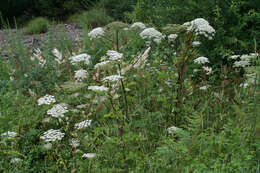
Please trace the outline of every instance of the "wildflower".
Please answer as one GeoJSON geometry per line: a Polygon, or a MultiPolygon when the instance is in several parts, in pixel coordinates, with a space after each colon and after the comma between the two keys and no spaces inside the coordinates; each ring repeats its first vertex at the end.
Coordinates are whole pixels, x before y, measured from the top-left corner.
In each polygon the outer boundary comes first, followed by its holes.
{"type": "Polygon", "coordinates": [[[81,140],[74,138],[70,140],[70,144],[72,147],[77,148],[79,145],[80,147],[80,141],[81,140]]]}
{"type": "Polygon", "coordinates": [[[208,58],[204,57],[199,57],[193,61],[198,64],[202,64],[209,63],[209,62],[208,58]]]}
{"type": "Polygon", "coordinates": [[[245,88],[246,88],[250,85],[249,84],[245,82],[246,83],[242,83],[238,86],[245,88]]]}
{"type": "Polygon", "coordinates": [[[197,19],[190,21],[192,22],[187,22],[182,25],[187,26],[188,26],[187,30],[190,31],[194,31],[196,35],[202,35],[206,37],[211,40],[215,33],[215,29],[211,26],[209,25],[208,21],[204,20],[206,19],[201,18],[197,18],[197,19]]]}
{"type": "Polygon", "coordinates": [[[86,65],[89,65],[90,64],[90,60],[91,56],[87,54],[82,54],[74,56],[73,56],[69,58],[71,60],[71,64],[74,65],[76,65],[80,63],[81,62],[82,62],[86,65]]]}
{"type": "Polygon", "coordinates": [[[94,153],[84,153],[82,156],[82,158],[92,158],[96,156],[96,154],[94,153]]]}
{"type": "Polygon", "coordinates": [[[234,62],[233,67],[245,67],[250,65],[250,62],[247,60],[243,61],[243,60],[239,61],[234,62]]]}
{"type": "Polygon", "coordinates": [[[46,95],[45,96],[40,98],[37,100],[39,106],[40,105],[45,104],[50,105],[51,103],[55,103],[56,101],[54,97],[55,96],[49,95],[48,94],[46,95]]]}
{"type": "Polygon", "coordinates": [[[96,69],[106,69],[111,65],[111,61],[104,61],[99,63],[98,63],[93,67],[96,69]]]}
{"type": "Polygon", "coordinates": [[[210,67],[204,66],[202,67],[207,73],[206,74],[208,75],[212,73],[212,68],[210,67]]]}
{"type": "Polygon", "coordinates": [[[16,132],[12,132],[8,131],[6,132],[1,134],[2,137],[6,137],[7,139],[11,139],[17,137],[18,134],[16,132]]]}
{"type": "Polygon", "coordinates": [[[40,136],[40,139],[44,140],[46,142],[53,142],[57,140],[61,140],[65,135],[66,134],[59,131],[61,130],[55,130],[51,129],[49,130],[45,132],[44,132],[43,136],[40,136]]]}
{"type": "Polygon", "coordinates": [[[107,92],[109,89],[107,87],[101,86],[89,86],[88,89],[91,90],[101,92],[99,91],[103,92],[107,92]]]}
{"type": "Polygon", "coordinates": [[[169,41],[173,41],[179,36],[176,34],[171,34],[169,36],[168,34],[168,39],[169,41]]]}
{"type": "Polygon", "coordinates": [[[167,128],[168,133],[170,134],[175,131],[180,130],[182,129],[179,128],[174,126],[170,126],[172,127],[167,128]]]}
{"type": "Polygon", "coordinates": [[[77,81],[82,81],[82,80],[87,78],[88,72],[86,70],[82,69],[75,71],[75,76],[74,76],[77,81]]]}
{"type": "Polygon", "coordinates": [[[146,28],[145,24],[144,24],[141,22],[136,22],[132,24],[130,28],[132,29],[137,28],[142,30],[146,28]]]}
{"type": "Polygon", "coordinates": [[[120,80],[121,79],[123,79],[123,76],[119,75],[110,75],[112,76],[108,76],[102,79],[103,82],[116,82],[120,80]]]}
{"type": "Polygon", "coordinates": [[[122,59],[123,55],[122,53],[118,53],[117,51],[109,50],[108,50],[106,54],[109,58],[109,60],[113,61],[117,61],[122,59]]]}
{"type": "Polygon", "coordinates": [[[201,42],[199,41],[193,41],[192,44],[193,47],[197,47],[200,46],[201,42]]]}
{"type": "Polygon", "coordinates": [[[88,104],[80,104],[82,105],[77,105],[76,108],[80,109],[84,108],[88,106],[88,104]]]}
{"type": "Polygon", "coordinates": [[[104,37],[105,32],[103,28],[101,27],[97,27],[99,28],[96,28],[92,30],[88,33],[88,36],[90,37],[90,41],[91,40],[102,37],[103,35],[104,37]]]}
{"type": "Polygon", "coordinates": [[[239,55],[233,55],[231,56],[230,57],[230,58],[235,60],[239,57],[241,56],[239,55]]]}
{"type": "Polygon", "coordinates": [[[53,55],[57,58],[54,60],[58,62],[58,64],[60,64],[62,63],[62,53],[60,52],[55,48],[52,50],[53,55]]]}
{"type": "Polygon", "coordinates": [[[11,163],[18,163],[22,161],[22,159],[18,158],[12,158],[10,162],[11,163]]]}
{"type": "Polygon", "coordinates": [[[206,90],[210,87],[209,86],[205,86],[207,85],[201,87],[198,89],[202,90],[206,90]]]}
{"type": "Polygon", "coordinates": [[[86,120],[79,123],[76,123],[74,126],[75,129],[81,129],[85,127],[87,127],[91,125],[92,120],[90,120],[86,119],[86,120]]]}
{"type": "Polygon", "coordinates": [[[164,39],[165,36],[160,32],[153,28],[147,28],[143,30],[140,34],[141,38],[146,39],[152,40],[157,43],[161,43],[161,40],[164,39]]]}
{"type": "Polygon", "coordinates": [[[64,114],[68,112],[67,107],[67,106],[60,104],[56,104],[58,105],[54,105],[51,109],[47,111],[47,114],[52,116],[53,117],[59,118],[60,117],[64,117],[64,114]]]}

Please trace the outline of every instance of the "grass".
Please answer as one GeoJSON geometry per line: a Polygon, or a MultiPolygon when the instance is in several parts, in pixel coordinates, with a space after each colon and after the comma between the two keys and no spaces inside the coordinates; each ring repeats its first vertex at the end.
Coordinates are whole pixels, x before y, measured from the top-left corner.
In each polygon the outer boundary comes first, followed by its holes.
{"type": "Polygon", "coordinates": [[[46,33],[48,30],[50,23],[48,19],[42,17],[38,17],[34,19],[29,22],[25,28],[25,33],[28,34],[35,34],[46,33]]]}
{"type": "MultiPolygon", "coordinates": [[[[148,49],[146,40],[140,37],[140,31],[134,30],[120,29],[106,31],[101,38],[91,38],[86,34],[83,43],[75,44],[64,35],[60,34],[58,41],[54,42],[51,32],[47,42],[40,46],[38,51],[26,48],[18,38],[13,40],[8,50],[12,52],[14,56],[6,61],[0,60],[0,172],[131,172],[259,172],[259,111],[259,77],[253,78],[256,82],[250,82],[250,75],[243,75],[244,80],[239,83],[234,80],[243,68],[233,68],[232,63],[224,68],[209,63],[203,65],[194,63],[194,59],[202,55],[198,48],[192,47],[193,33],[185,32],[180,32],[175,42],[170,42],[164,37],[159,44],[150,40],[148,49]],[[62,137],[53,141],[46,142],[43,137],[50,129],[59,130],[62,137]],[[39,99],[51,94],[55,100],[46,104],[39,104],[39,99]],[[101,80],[106,77],[119,74],[123,78],[119,80],[114,76],[116,82],[101,80]],[[94,90],[90,86],[102,86],[108,88],[108,91],[94,90]],[[212,67],[212,73],[208,74],[204,69],[205,65],[212,67]],[[51,113],[58,103],[60,108],[57,114],[51,113]],[[112,57],[117,60],[101,66],[112,57]],[[11,137],[5,132],[9,131],[18,134],[11,137]],[[79,123],[91,119],[91,123],[82,123],[79,129],[79,123]],[[242,87],[241,82],[248,83],[248,87],[242,87]],[[208,86],[206,90],[198,89],[204,86],[208,86]],[[83,68],[88,73],[79,73],[83,68]],[[54,53],[55,47],[59,53],[54,53]],[[89,60],[86,54],[91,55],[89,60]],[[118,51],[112,53],[108,50],[118,51]]],[[[246,73],[260,75],[258,55],[250,58],[255,62],[246,73]]]]}

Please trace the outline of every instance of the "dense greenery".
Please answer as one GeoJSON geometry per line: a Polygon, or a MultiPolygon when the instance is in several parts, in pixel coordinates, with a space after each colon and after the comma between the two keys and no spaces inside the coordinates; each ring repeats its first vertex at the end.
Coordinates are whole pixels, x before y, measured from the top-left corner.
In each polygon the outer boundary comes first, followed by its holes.
{"type": "MultiPolygon", "coordinates": [[[[1,49],[8,55],[0,58],[0,172],[152,172],[156,173],[181,172],[186,173],[190,172],[229,173],[237,172],[246,173],[258,173],[260,169],[260,91],[259,26],[259,7],[253,5],[252,1],[246,1],[158,0],[119,1],[105,0],[101,2],[81,1],[74,0],[69,2],[89,4],[92,8],[84,6],[87,11],[74,14],[69,20],[84,26],[82,41],[75,42],[60,28],[59,32],[47,32],[47,40],[31,47],[24,46],[18,31],[15,35],[10,34],[10,38],[1,49]],[[56,135],[46,135],[54,131],[56,135]],[[134,23],[141,20],[145,23],[134,23]],[[126,21],[134,24],[130,26],[126,21]],[[42,98],[48,96],[47,101],[42,98]]],[[[38,1],[50,9],[69,1],[38,1]]],[[[63,10],[53,13],[49,10],[40,16],[56,17],[62,14],[63,10]]],[[[71,8],[67,12],[73,14],[75,9],[82,8],[70,4],[71,8]]],[[[20,1],[33,4],[34,1],[20,1]]]]}

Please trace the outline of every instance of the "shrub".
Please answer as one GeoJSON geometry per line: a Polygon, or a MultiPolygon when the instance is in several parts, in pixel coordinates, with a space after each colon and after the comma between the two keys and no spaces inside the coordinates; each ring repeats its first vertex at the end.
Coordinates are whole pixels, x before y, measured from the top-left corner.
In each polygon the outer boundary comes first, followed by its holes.
{"type": "Polygon", "coordinates": [[[48,20],[48,19],[41,17],[37,17],[39,18],[36,18],[30,21],[26,27],[25,31],[27,35],[28,34],[37,34],[44,33],[48,31],[49,24],[50,24],[48,20]]]}
{"type": "Polygon", "coordinates": [[[103,26],[113,21],[112,17],[110,17],[107,13],[105,8],[99,7],[95,7],[97,8],[92,8],[91,10],[84,12],[80,14],[75,14],[70,17],[69,17],[68,21],[70,22],[74,22],[79,24],[82,26],[90,26],[91,28],[100,27],[98,26],[103,26]]]}

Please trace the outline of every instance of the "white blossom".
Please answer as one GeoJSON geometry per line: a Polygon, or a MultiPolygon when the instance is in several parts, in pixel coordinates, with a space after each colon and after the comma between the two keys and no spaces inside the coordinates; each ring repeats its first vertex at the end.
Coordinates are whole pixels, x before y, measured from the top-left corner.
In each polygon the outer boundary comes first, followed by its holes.
{"type": "Polygon", "coordinates": [[[239,55],[234,55],[230,56],[230,58],[235,60],[241,56],[239,55]]]}
{"type": "Polygon", "coordinates": [[[92,158],[96,156],[96,154],[94,153],[84,153],[82,156],[82,158],[92,158]]]}
{"type": "Polygon", "coordinates": [[[48,94],[46,95],[45,96],[40,98],[37,100],[39,106],[40,105],[45,104],[50,105],[51,103],[55,103],[56,101],[54,97],[54,96],[48,94]]]}
{"type": "Polygon", "coordinates": [[[40,139],[44,140],[46,142],[53,142],[57,140],[61,140],[65,135],[66,134],[59,131],[61,130],[55,130],[51,129],[49,130],[45,132],[44,132],[43,136],[40,136],[40,139]]]}
{"type": "Polygon", "coordinates": [[[107,92],[109,89],[107,87],[101,86],[89,86],[88,89],[91,90],[101,92],[99,91],[103,92],[107,92]]]}
{"type": "Polygon", "coordinates": [[[52,51],[53,55],[56,57],[55,60],[56,62],[57,60],[58,64],[61,64],[62,62],[62,54],[58,49],[54,48],[52,51]]]}
{"type": "Polygon", "coordinates": [[[109,60],[114,61],[122,60],[123,54],[122,53],[118,53],[117,51],[112,50],[108,50],[106,54],[109,58],[109,60]]]}
{"type": "Polygon", "coordinates": [[[1,134],[2,137],[7,137],[5,138],[11,139],[16,137],[19,135],[15,132],[12,132],[8,131],[1,134]]]}
{"type": "Polygon", "coordinates": [[[193,47],[197,47],[201,45],[201,42],[199,41],[193,41],[192,44],[193,47]]]}
{"type": "Polygon", "coordinates": [[[242,61],[238,61],[234,62],[233,67],[245,67],[250,65],[250,61],[246,60],[245,61],[241,60],[242,61]]]}
{"type": "Polygon", "coordinates": [[[86,119],[86,120],[79,123],[76,123],[74,126],[75,129],[81,129],[87,127],[91,125],[92,120],[90,120],[86,119]]]}
{"type": "Polygon", "coordinates": [[[199,88],[201,90],[206,90],[210,87],[206,85],[199,88]]]}
{"type": "Polygon", "coordinates": [[[87,78],[88,72],[86,70],[82,69],[75,71],[75,73],[74,77],[77,81],[81,81],[87,78]]]}
{"type": "Polygon", "coordinates": [[[22,159],[18,158],[12,158],[10,162],[11,163],[18,163],[22,161],[22,159]]]}
{"type": "Polygon", "coordinates": [[[190,31],[194,31],[196,35],[202,35],[208,38],[208,39],[212,39],[212,35],[213,37],[215,33],[215,29],[209,24],[209,22],[202,18],[198,18],[191,21],[192,22],[187,22],[182,25],[187,26],[188,26],[187,30],[190,31]]]}
{"type": "Polygon", "coordinates": [[[102,37],[103,35],[104,37],[105,32],[103,28],[101,27],[97,27],[99,28],[96,28],[92,30],[88,33],[88,36],[90,37],[90,41],[91,40],[102,37]]]}
{"type": "Polygon", "coordinates": [[[76,55],[69,58],[71,62],[72,65],[76,65],[80,63],[81,62],[82,62],[86,65],[89,65],[90,64],[90,60],[91,56],[87,54],[79,54],[81,55],[76,55]]]}
{"type": "Polygon", "coordinates": [[[206,74],[208,75],[212,73],[212,68],[207,66],[203,66],[202,68],[207,72],[206,74]]]}
{"type": "Polygon", "coordinates": [[[198,64],[202,64],[209,63],[209,62],[208,58],[204,57],[199,57],[193,61],[198,64]]]}
{"type": "Polygon", "coordinates": [[[47,143],[45,144],[44,144],[42,148],[45,150],[50,150],[52,147],[52,143],[47,143]]]}
{"type": "Polygon", "coordinates": [[[111,61],[104,61],[99,63],[98,63],[93,67],[96,69],[106,69],[111,65],[111,61]]]}
{"type": "Polygon", "coordinates": [[[152,40],[157,43],[161,43],[162,42],[160,41],[166,37],[160,32],[153,28],[148,28],[144,29],[140,34],[140,37],[144,39],[152,40]]]}
{"type": "Polygon", "coordinates": [[[133,28],[137,28],[142,30],[146,28],[145,24],[141,22],[136,22],[132,24],[130,28],[133,29],[133,28]]]}
{"type": "Polygon", "coordinates": [[[172,127],[167,128],[168,133],[170,134],[175,131],[180,130],[181,130],[181,129],[175,126],[170,126],[172,127]]]}
{"type": "Polygon", "coordinates": [[[176,34],[171,34],[169,36],[168,34],[168,39],[169,41],[173,41],[179,36],[176,34]]]}
{"type": "Polygon", "coordinates": [[[249,84],[245,82],[246,83],[241,83],[239,86],[243,88],[247,88],[249,85],[249,84]]]}
{"type": "Polygon", "coordinates": [[[123,79],[123,76],[119,75],[110,75],[112,76],[108,76],[102,79],[103,82],[116,82],[120,80],[121,79],[123,79]]]}
{"type": "Polygon", "coordinates": [[[51,117],[61,118],[59,117],[64,117],[64,114],[68,112],[67,106],[61,104],[57,104],[55,105],[50,109],[47,111],[47,114],[53,116],[51,117]]]}
{"type": "Polygon", "coordinates": [[[80,141],[81,140],[74,138],[70,140],[70,144],[72,147],[77,148],[79,145],[80,147],[80,141]]]}

